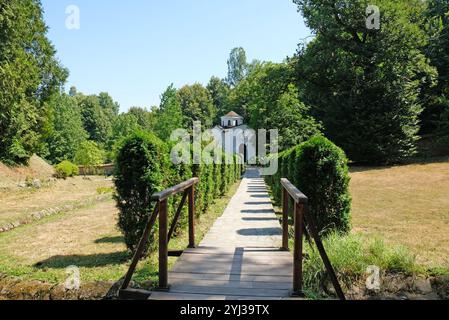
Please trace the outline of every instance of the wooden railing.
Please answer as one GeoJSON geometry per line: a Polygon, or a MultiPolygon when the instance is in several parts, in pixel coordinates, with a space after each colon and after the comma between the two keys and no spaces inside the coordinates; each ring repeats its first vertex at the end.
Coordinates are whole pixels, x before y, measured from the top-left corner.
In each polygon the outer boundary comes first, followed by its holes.
{"type": "Polygon", "coordinates": [[[142,293],[137,290],[128,290],[132,277],[149,241],[151,231],[156,223],[156,220],[159,216],[159,281],[158,290],[165,291],[169,290],[168,279],[168,256],[180,256],[183,251],[177,251],[169,252],[168,245],[173,235],[185,204],[188,198],[189,234],[189,248],[195,248],[195,185],[199,183],[199,178],[193,178],[172,188],[160,192],[153,195],[151,199],[156,202],[154,210],[148,219],[146,226],[133,258],[132,262],[120,290],[120,296],[124,298],[131,297],[142,296],[142,293]],[[175,214],[170,229],[168,229],[168,199],[183,192],[183,196],[175,214]]]}
{"type": "Polygon", "coordinates": [[[289,204],[290,198],[293,199],[294,207],[294,259],[293,282],[293,296],[304,296],[303,291],[303,239],[306,232],[310,233],[317,247],[336,292],[338,296],[341,300],[345,300],[345,296],[342,290],[332,265],[325,250],[324,246],[319,236],[316,223],[313,215],[309,213],[309,202],[307,197],[300,191],[287,179],[281,179],[283,203],[283,217],[282,221],[283,233],[282,250],[289,250],[289,204]]]}

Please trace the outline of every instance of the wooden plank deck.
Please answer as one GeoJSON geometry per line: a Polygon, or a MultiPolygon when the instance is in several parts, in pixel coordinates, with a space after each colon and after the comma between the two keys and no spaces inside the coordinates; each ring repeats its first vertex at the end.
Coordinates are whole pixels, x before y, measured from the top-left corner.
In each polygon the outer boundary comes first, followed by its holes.
{"type": "Polygon", "coordinates": [[[259,175],[258,171],[254,169],[247,172],[236,194],[231,200],[222,217],[218,219],[199,246],[185,251],[169,274],[170,292],[153,292],[150,299],[155,300],[268,300],[288,299],[292,288],[293,258],[291,253],[280,251],[282,239],[282,232],[279,221],[275,214],[264,180],[259,175]]]}

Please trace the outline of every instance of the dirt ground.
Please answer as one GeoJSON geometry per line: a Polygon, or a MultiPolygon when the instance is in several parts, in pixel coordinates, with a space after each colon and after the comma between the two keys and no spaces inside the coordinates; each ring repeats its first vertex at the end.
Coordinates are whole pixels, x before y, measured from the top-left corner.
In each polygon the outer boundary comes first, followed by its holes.
{"type": "Polygon", "coordinates": [[[55,171],[53,167],[38,156],[35,155],[31,157],[27,166],[10,167],[0,162],[0,190],[10,188],[17,188],[18,184],[19,184],[27,179],[39,179],[45,181],[53,177],[55,171]]]}
{"type": "Polygon", "coordinates": [[[449,266],[449,162],[419,164],[400,166],[389,168],[352,168],[351,173],[352,180],[350,186],[353,199],[353,212],[352,210],[354,232],[360,232],[368,236],[381,236],[389,242],[404,245],[409,248],[416,254],[418,263],[434,266],[449,266]]]}

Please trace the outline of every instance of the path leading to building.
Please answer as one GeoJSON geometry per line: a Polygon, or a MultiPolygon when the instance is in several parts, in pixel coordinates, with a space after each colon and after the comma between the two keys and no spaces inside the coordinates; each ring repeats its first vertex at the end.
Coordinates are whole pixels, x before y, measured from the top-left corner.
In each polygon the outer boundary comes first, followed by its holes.
{"type": "Polygon", "coordinates": [[[169,283],[171,287],[168,293],[156,292],[152,294],[151,299],[158,300],[240,300],[251,299],[260,300],[283,299],[288,298],[292,285],[293,258],[291,253],[280,251],[282,239],[282,232],[279,220],[276,216],[264,180],[260,176],[257,169],[249,169],[246,174],[236,194],[231,200],[222,217],[217,220],[214,225],[197,248],[185,251],[169,274],[169,283]]]}

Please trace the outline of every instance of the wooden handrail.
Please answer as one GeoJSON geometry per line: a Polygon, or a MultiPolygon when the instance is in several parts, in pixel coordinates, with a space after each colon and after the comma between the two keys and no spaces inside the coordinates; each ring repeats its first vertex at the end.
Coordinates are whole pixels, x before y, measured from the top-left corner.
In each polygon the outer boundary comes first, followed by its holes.
{"type": "Polygon", "coordinates": [[[281,183],[284,188],[295,202],[298,203],[303,204],[307,204],[308,202],[308,197],[306,196],[298,189],[287,179],[283,178],[282,180],[281,178],[281,183]]]}
{"type": "MultiPolygon", "coordinates": [[[[159,285],[158,290],[169,290],[168,279],[168,259],[169,253],[168,248],[168,244],[174,232],[177,223],[181,215],[184,206],[188,197],[189,234],[189,248],[195,248],[195,234],[194,230],[195,220],[195,185],[199,183],[199,178],[193,178],[178,185],[155,194],[150,199],[156,203],[154,210],[148,219],[148,222],[146,226],[133,258],[132,262],[121,287],[121,296],[132,295],[132,290],[128,290],[129,285],[138,263],[142,256],[149,239],[151,231],[155,224],[157,218],[159,217],[159,285]],[[184,193],[181,201],[176,212],[170,230],[168,227],[168,198],[179,194],[184,193]]],[[[179,256],[179,250],[175,253],[179,256]]]]}
{"type": "Polygon", "coordinates": [[[345,300],[345,296],[342,290],[333,268],[320,237],[317,229],[317,225],[313,216],[309,211],[309,199],[287,179],[281,179],[283,198],[283,219],[282,223],[283,231],[283,245],[282,250],[289,250],[289,226],[288,222],[289,216],[289,198],[294,199],[294,252],[293,275],[293,289],[292,296],[304,296],[303,291],[303,238],[307,229],[315,242],[321,257],[338,296],[341,300],[345,300]]]}
{"type": "Polygon", "coordinates": [[[199,178],[193,178],[191,179],[171,188],[165,190],[157,193],[152,196],[150,200],[157,201],[162,201],[167,199],[172,196],[174,196],[182,192],[183,192],[193,186],[199,182],[199,178]]]}

